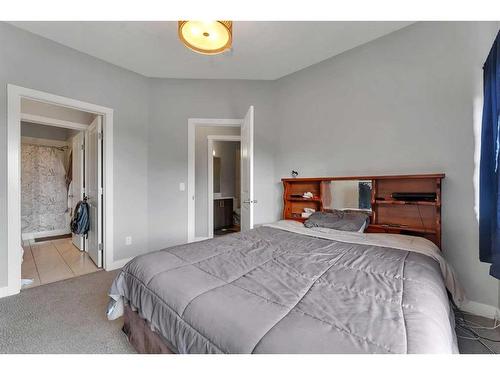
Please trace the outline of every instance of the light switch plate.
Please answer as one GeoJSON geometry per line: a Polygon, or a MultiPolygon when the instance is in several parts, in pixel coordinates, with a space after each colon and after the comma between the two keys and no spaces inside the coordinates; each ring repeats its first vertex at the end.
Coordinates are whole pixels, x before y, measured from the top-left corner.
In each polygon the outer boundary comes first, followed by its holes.
{"type": "Polygon", "coordinates": [[[125,245],[131,245],[132,243],[132,238],[131,236],[127,236],[126,238],[125,236],[125,245]]]}
{"type": "Polygon", "coordinates": [[[185,183],[181,182],[179,185],[179,190],[181,191],[185,191],[185,183]]]}

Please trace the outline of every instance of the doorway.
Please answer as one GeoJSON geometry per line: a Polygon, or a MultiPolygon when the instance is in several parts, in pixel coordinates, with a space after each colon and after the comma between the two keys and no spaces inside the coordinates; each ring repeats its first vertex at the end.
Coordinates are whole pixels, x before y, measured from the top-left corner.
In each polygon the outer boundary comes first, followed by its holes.
{"type": "Polygon", "coordinates": [[[208,225],[208,237],[221,236],[227,234],[239,232],[241,229],[240,223],[241,219],[241,137],[233,135],[209,135],[207,138],[208,147],[207,160],[208,179],[207,183],[208,189],[208,205],[207,209],[208,215],[207,219],[208,225]]]}
{"type": "Polygon", "coordinates": [[[99,201],[105,197],[98,196],[102,170],[99,165],[102,152],[102,146],[97,135],[101,115],[63,107],[25,98],[21,98],[21,229],[23,244],[23,253],[21,269],[22,288],[37,286],[97,271],[102,268],[102,260],[98,247],[101,242],[102,222],[99,217],[100,207],[99,201]],[[86,235],[72,234],[70,223],[79,203],[85,199],[88,203],[90,220],[93,224],[86,235]],[[70,125],[60,121],[70,121],[70,125]]]}
{"type": "Polygon", "coordinates": [[[26,267],[22,266],[23,261],[32,263],[36,270],[41,271],[36,262],[37,256],[46,257],[39,264],[50,264],[49,258],[66,270],[57,276],[38,272],[38,282],[42,284],[91,272],[103,268],[109,270],[117,267],[113,262],[112,203],[112,133],[113,113],[111,109],[43,92],[8,84],[8,214],[11,219],[8,224],[8,286],[6,295],[17,294],[21,288],[22,273],[26,273],[26,267]],[[89,204],[90,228],[87,236],[78,239],[72,238],[69,229],[69,219],[76,204],[85,196],[89,204]],[[45,139],[26,136],[29,126],[35,133],[48,128],[52,134],[66,132],[65,139],[45,139]],[[29,186],[29,176],[46,176],[31,181],[29,186]],[[23,244],[28,251],[23,259],[23,244]],[[23,153],[23,141],[29,151],[23,153]],[[60,211],[63,206],[67,210],[63,216],[60,211]],[[65,192],[64,200],[60,195],[61,191],[65,192]],[[30,165],[28,161],[39,160],[30,165]],[[73,161],[67,160],[70,153],[73,161]]]}
{"type": "Polygon", "coordinates": [[[258,202],[254,199],[253,190],[253,141],[254,109],[251,105],[243,119],[188,119],[188,226],[187,241],[192,242],[207,239],[213,236],[211,230],[212,226],[208,224],[213,216],[210,212],[214,205],[207,192],[212,183],[208,182],[208,152],[208,135],[225,135],[240,136],[240,226],[242,231],[253,229],[253,215],[254,205],[258,202]],[[206,159],[201,163],[206,173],[197,176],[196,166],[199,162],[200,156],[206,159]],[[222,130],[211,134],[206,132],[200,137],[197,133],[210,128],[214,128],[222,130]],[[197,147],[200,138],[205,142],[202,147],[197,147]],[[233,132],[226,132],[221,129],[233,129],[233,132]],[[201,221],[202,225],[198,225],[201,221]]]}

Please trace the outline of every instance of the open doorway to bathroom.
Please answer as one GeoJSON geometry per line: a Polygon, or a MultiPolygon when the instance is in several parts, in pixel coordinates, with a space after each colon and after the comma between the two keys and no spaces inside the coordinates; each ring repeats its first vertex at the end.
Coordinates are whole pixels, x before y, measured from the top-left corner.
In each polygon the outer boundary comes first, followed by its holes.
{"type": "Polygon", "coordinates": [[[208,233],[209,237],[216,237],[238,232],[240,231],[241,200],[240,165],[241,143],[239,135],[210,135],[208,138],[208,201],[209,203],[207,220],[209,229],[208,233]]]}
{"type": "MultiPolygon", "coordinates": [[[[193,137],[192,141],[194,154],[192,167],[193,177],[188,188],[192,193],[193,203],[191,216],[192,220],[194,238],[190,240],[198,241],[204,239],[213,238],[215,234],[230,233],[235,213],[240,201],[234,198],[241,195],[234,192],[235,186],[234,181],[230,188],[227,183],[222,182],[223,191],[221,188],[221,170],[222,164],[221,149],[217,143],[214,149],[214,142],[232,142],[240,144],[241,130],[239,123],[224,124],[221,119],[219,122],[200,125],[193,127],[193,137]],[[217,185],[214,190],[214,168],[215,172],[217,185]],[[217,154],[214,159],[214,150],[217,154]]],[[[234,165],[235,160],[229,161],[229,155],[224,151],[224,177],[228,177],[228,164],[234,165]]],[[[234,178],[235,170],[231,173],[234,178]]]]}
{"type": "MultiPolygon", "coordinates": [[[[254,205],[258,202],[254,197],[253,167],[254,161],[253,147],[254,119],[254,107],[250,106],[242,119],[214,119],[192,118],[188,119],[188,182],[187,187],[188,193],[187,238],[188,242],[199,241],[214,237],[214,226],[216,211],[218,209],[224,210],[224,223],[220,229],[227,229],[223,231],[218,231],[217,234],[225,234],[241,230],[246,231],[252,229],[254,225],[254,205]],[[239,177],[235,177],[235,191],[228,194],[223,194],[222,190],[214,195],[214,185],[213,176],[214,164],[213,155],[214,151],[213,147],[215,141],[231,142],[231,141],[239,143],[239,152],[235,156],[235,162],[240,167],[233,172],[239,174],[239,177]],[[228,208],[225,203],[215,202],[221,198],[226,198],[229,204],[233,202],[232,207],[228,208]],[[236,160],[239,155],[239,161],[236,160]]],[[[181,191],[185,188],[182,182],[179,187],[181,191]]],[[[215,190],[221,188],[220,183],[215,190]]],[[[219,163],[216,158],[215,164],[219,163]]],[[[216,164],[215,168],[219,168],[216,164]]]]}
{"type": "MultiPolygon", "coordinates": [[[[114,246],[113,219],[114,204],[113,193],[113,109],[99,105],[12,84],[7,84],[7,211],[9,219],[7,223],[7,287],[0,290],[0,296],[14,295],[21,291],[23,278],[22,274],[23,262],[28,262],[23,256],[22,226],[21,213],[22,209],[21,178],[21,122],[75,130],[79,131],[69,139],[74,140],[78,134],[83,134],[84,148],[85,153],[81,160],[85,164],[84,191],[89,207],[89,217],[90,227],[84,239],[84,251],[99,269],[112,270],[123,266],[125,260],[115,260],[113,253],[114,246]],[[88,116],[86,120],[65,117],[70,114],[80,116],[88,116]]],[[[76,276],[79,271],[72,271],[59,279],[76,276]]],[[[72,170],[73,188],[78,175],[72,170]]],[[[68,197],[75,200],[82,199],[84,195],[76,197],[68,197]]],[[[71,243],[78,248],[78,242],[71,239],[71,243]]],[[[83,192],[75,190],[77,195],[83,192]]],[[[73,161],[78,156],[74,153],[73,161]]],[[[45,283],[42,276],[40,283],[45,283]]],[[[32,242],[36,243],[33,235],[32,242]]],[[[65,249],[55,248],[60,251],[65,249]]]]}
{"type": "MultiPolygon", "coordinates": [[[[99,183],[96,174],[99,157],[96,135],[96,128],[99,122],[98,115],[74,109],[24,98],[21,101],[21,229],[23,253],[21,268],[22,288],[33,287],[98,271],[102,265],[97,257],[92,256],[92,245],[89,240],[90,233],[86,236],[71,234],[70,223],[78,203],[99,188],[90,186],[99,183]]],[[[93,231],[100,224],[93,225],[93,231]]],[[[93,206],[89,201],[90,212],[93,206]]]]}

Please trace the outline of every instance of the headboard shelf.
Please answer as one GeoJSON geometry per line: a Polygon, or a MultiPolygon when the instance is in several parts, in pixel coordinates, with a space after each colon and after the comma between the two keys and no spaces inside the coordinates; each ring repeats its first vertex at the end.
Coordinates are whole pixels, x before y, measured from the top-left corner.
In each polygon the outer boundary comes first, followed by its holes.
{"type": "Polygon", "coordinates": [[[289,201],[304,202],[304,201],[309,202],[321,202],[321,199],[319,198],[305,198],[293,197],[289,197],[288,199],[289,201]]]}
{"type": "Polygon", "coordinates": [[[319,211],[328,210],[335,206],[336,195],[330,188],[332,181],[356,181],[371,184],[371,199],[368,195],[369,206],[371,205],[370,223],[365,231],[372,233],[391,233],[411,235],[425,237],[441,248],[441,211],[442,199],[441,184],[445,174],[431,174],[368,176],[319,177],[307,178],[283,178],[282,181],[284,189],[283,196],[284,205],[283,210],[283,218],[303,222],[307,219],[300,216],[306,207],[319,211]],[[393,193],[432,193],[436,200],[399,200],[393,198],[393,193]],[[313,192],[314,198],[305,198],[301,197],[306,192],[313,192]]]}
{"type": "Polygon", "coordinates": [[[413,205],[434,206],[439,205],[441,204],[435,201],[411,201],[391,200],[380,200],[378,199],[374,201],[377,204],[387,204],[408,205],[413,205]]]}
{"type": "Polygon", "coordinates": [[[437,230],[431,229],[427,229],[419,227],[396,226],[392,225],[384,224],[370,224],[373,230],[374,229],[392,230],[403,231],[413,232],[420,233],[426,233],[435,234],[437,230]]]}

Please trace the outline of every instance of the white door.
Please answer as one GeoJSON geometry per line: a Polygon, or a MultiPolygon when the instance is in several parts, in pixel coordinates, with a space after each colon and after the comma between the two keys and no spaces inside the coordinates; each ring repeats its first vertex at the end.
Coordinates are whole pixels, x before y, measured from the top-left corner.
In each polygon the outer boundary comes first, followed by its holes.
{"type": "Polygon", "coordinates": [[[251,105],[248,111],[241,126],[241,166],[240,170],[241,176],[241,216],[240,220],[241,230],[245,231],[253,228],[253,216],[254,204],[257,202],[254,200],[253,183],[253,145],[254,111],[254,107],[251,105]]]}
{"type": "MultiPolygon", "coordinates": [[[[82,131],[73,137],[72,146],[72,179],[70,195],[71,206],[71,217],[73,216],[77,203],[83,199],[84,193],[84,143],[85,137],[82,131]]],[[[84,237],[78,235],[72,234],[72,241],[75,246],[82,251],[84,251],[84,237]]]]}
{"type": "Polygon", "coordinates": [[[89,127],[86,132],[85,153],[85,192],[89,206],[89,211],[90,227],[87,238],[86,245],[86,250],[91,258],[98,267],[102,267],[102,163],[102,116],[96,116],[96,118],[89,127]]]}

